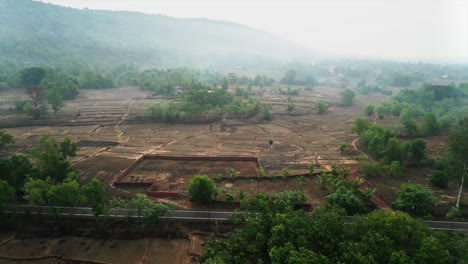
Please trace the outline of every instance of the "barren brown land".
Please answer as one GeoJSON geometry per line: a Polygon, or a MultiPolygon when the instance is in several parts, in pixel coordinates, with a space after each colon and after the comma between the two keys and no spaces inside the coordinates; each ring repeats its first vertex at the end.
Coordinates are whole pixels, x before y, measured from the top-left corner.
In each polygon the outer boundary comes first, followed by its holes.
{"type": "MultiPolygon", "coordinates": [[[[228,119],[206,124],[177,124],[152,122],[147,116],[146,109],[152,104],[168,102],[166,99],[156,98],[136,87],[125,87],[116,89],[96,90],[82,90],[76,100],[66,102],[65,106],[55,119],[52,114],[47,119],[35,120],[13,111],[15,98],[28,99],[22,90],[0,91],[0,128],[13,135],[17,143],[8,150],[12,152],[28,152],[42,135],[53,135],[60,139],[66,136],[79,143],[78,155],[73,158],[73,165],[79,170],[83,183],[98,177],[108,185],[108,197],[128,197],[135,193],[144,193],[145,187],[114,187],[110,184],[134,161],[145,154],[174,156],[235,156],[258,157],[266,172],[266,177],[258,179],[255,164],[228,162],[214,163],[165,161],[160,163],[144,161],[127,176],[130,181],[153,181],[158,179],[161,183],[160,189],[185,192],[188,181],[195,174],[207,174],[214,178],[221,174],[226,177],[215,181],[221,191],[217,201],[224,201],[224,193],[233,193],[237,202],[240,190],[248,195],[293,190],[305,191],[308,203],[314,207],[322,203],[327,193],[320,188],[314,176],[297,176],[307,174],[309,165],[314,164],[316,154],[322,169],[334,163],[340,166],[356,167],[359,152],[353,151],[351,144],[358,136],[350,132],[355,117],[364,115],[363,108],[369,103],[377,104],[389,98],[380,94],[362,95],[357,93],[355,103],[352,107],[339,107],[339,93],[341,89],[326,87],[317,87],[312,91],[303,91],[292,99],[298,108],[299,116],[292,116],[287,111],[287,98],[268,86],[266,94],[260,97],[273,105],[273,119],[267,122],[256,119],[228,119]],[[321,99],[329,106],[325,114],[317,114],[314,103],[321,99]],[[228,178],[230,168],[240,172],[239,178],[228,178]],[[289,168],[291,176],[283,180],[281,168],[289,168]],[[343,155],[338,151],[340,144],[348,144],[348,151],[343,155]],[[269,138],[275,141],[271,149],[268,143],[269,138]]],[[[109,263],[167,263],[189,263],[190,240],[168,240],[151,238],[126,241],[71,237],[56,239],[9,239],[5,236],[0,238],[5,242],[0,245],[0,263],[56,263],[56,258],[84,259],[109,263]],[[24,260],[25,257],[49,256],[51,258],[24,260]]],[[[386,177],[378,179],[368,179],[391,200],[403,182],[421,182],[432,188],[442,202],[451,203],[455,202],[456,184],[451,182],[448,189],[438,189],[428,184],[427,169],[413,168],[408,170],[405,178],[397,180],[386,177]]],[[[444,136],[430,139],[428,145],[430,157],[437,158],[444,146],[444,136]]],[[[192,204],[185,194],[171,201],[180,208],[206,208],[192,204]]],[[[394,125],[398,120],[387,117],[377,123],[394,125]]],[[[215,204],[210,209],[224,209],[215,204]]],[[[464,203],[468,202],[465,194],[464,203]]]]}

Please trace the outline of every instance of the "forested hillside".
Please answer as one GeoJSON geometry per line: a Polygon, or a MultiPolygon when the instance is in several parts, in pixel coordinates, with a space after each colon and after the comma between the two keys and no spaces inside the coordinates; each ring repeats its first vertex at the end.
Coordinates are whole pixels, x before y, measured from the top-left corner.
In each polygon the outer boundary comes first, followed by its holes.
{"type": "Polygon", "coordinates": [[[73,9],[29,0],[1,0],[0,5],[0,64],[14,65],[21,67],[41,64],[58,65],[71,62],[117,64],[136,64],[155,67],[155,66],[170,67],[182,65],[205,66],[215,65],[220,66],[243,66],[267,64],[273,60],[291,58],[304,55],[307,51],[301,47],[277,36],[245,26],[228,22],[203,19],[182,19],[159,15],[149,15],[140,13],[73,9]]]}

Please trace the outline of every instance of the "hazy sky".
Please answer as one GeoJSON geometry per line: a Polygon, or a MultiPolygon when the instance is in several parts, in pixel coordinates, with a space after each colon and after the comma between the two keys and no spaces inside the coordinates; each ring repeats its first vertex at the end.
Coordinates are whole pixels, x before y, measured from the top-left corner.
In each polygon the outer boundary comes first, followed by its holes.
{"type": "Polygon", "coordinates": [[[199,17],[236,22],[280,35],[312,49],[334,54],[367,56],[410,60],[419,59],[468,61],[468,0],[317,0],[268,0],[217,0],[193,1],[183,0],[42,0],[46,2],[80,8],[122,10],[138,11],[148,13],[163,14],[176,17],[199,17]]]}

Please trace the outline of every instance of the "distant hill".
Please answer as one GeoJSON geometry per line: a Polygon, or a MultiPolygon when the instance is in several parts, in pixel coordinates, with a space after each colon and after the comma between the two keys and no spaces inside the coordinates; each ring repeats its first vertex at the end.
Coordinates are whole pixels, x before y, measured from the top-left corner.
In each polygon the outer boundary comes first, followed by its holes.
{"type": "Polygon", "coordinates": [[[19,66],[42,65],[54,65],[73,62],[88,63],[123,64],[170,67],[184,65],[211,66],[243,66],[267,64],[272,61],[297,58],[310,54],[308,50],[285,39],[260,30],[234,23],[204,19],[187,19],[175,18],[162,15],[151,15],[133,12],[83,10],[70,8],[28,0],[0,0],[0,64],[19,64],[19,66]]]}

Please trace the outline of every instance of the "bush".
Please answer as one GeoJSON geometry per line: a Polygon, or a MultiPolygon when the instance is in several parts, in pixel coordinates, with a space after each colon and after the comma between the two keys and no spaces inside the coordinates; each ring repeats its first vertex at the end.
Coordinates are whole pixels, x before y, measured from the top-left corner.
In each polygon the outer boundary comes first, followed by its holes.
{"type": "Polygon", "coordinates": [[[449,178],[445,172],[443,171],[436,170],[432,172],[429,177],[431,184],[433,184],[435,186],[442,188],[446,188],[448,185],[449,178]]]}
{"type": "Polygon", "coordinates": [[[208,203],[213,201],[215,197],[218,193],[218,191],[213,180],[205,175],[197,175],[192,178],[189,182],[188,188],[190,199],[195,202],[200,203],[208,203]]]}
{"type": "Polygon", "coordinates": [[[434,196],[432,191],[428,188],[422,185],[418,184],[410,183],[405,183],[407,184],[402,184],[400,188],[397,192],[396,198],[393,203],[393,205],[396,209],[403,210],[414,213],[418,215],[425,215],[431,212],[433,207],[437,201],[437,200],[434,196]]]}
{"type": "Polygon", "coordinates": [[[461,214],[460,209],[456,207],[452,207],[450,211],[447,212],[446,217],[452,220],[456,219],[456,218],[461,216],[461,214]]]}
{"type": "Polygon", "coordinates": [[[403,169],[399,161],[394,161],[389,165],[385,166],[385,168],[387,175],[393,178],[402,178],[404,175],[403,169]]]}
{"type": "Polygon", "coordinates": [[[378,163],[374,162],[362,161],[359,164],[359,171],[363,176],[368,177],[375,177],[380,176],[381,171],[381,167],[378,163]]]}
{"type": "Polygon", "coordinates": [[[247,193],[246,192],[241,190],[240,192],[239,190],[239,199],[242,200],[246,198],[247,193]]]}
{"type": "Polygon", "coordinates": [[[225,193],[225,200],[228,201],[233,201],[234,200],[234,196],[230,193],[225,193]]]}

